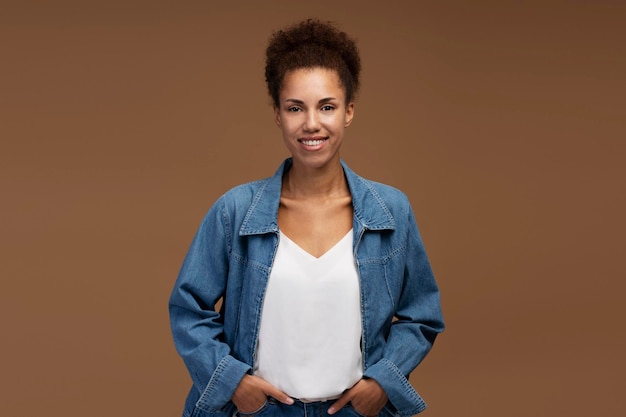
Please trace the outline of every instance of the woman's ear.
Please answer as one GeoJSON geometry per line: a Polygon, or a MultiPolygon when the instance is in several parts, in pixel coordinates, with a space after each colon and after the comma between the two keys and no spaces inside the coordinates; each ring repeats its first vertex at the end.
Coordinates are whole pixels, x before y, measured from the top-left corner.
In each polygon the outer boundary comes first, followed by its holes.
{"type": "Polygon", "coordinates": [[[354,102],[349,102],[346,107],[345,122],[345,127],[349,127],[352,122],[354,115],[354,110],[355,112],[354,106],[354,102]]]}
{"type": "Polygon", "coordinates": [[[273,110],[274,108],[274,120],[277,126],[280,127],[281,127],[281,125],[280,112],[278,107],[274,105],[273,110]]]}

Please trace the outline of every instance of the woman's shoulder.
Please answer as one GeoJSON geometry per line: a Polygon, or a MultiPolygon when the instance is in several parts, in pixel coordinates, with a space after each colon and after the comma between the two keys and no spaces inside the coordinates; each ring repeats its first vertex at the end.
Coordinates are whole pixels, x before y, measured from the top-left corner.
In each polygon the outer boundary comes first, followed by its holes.
{"type": "MultiPolygon", "coordinates": [[[[361,188],[366,191],[364,194],[370,194],[380,201],[385,202],[388,206],[403,207],[410,206],[409,200],[405,192],[395,186],[370,179],[364,177],[351,171],[347,171],[352,178],[351,182],[354,184],[354,188],[361,188]]],[[[363,193],[359,193],[356,189],[357,193],[362,195],[363,193]]]]}
{"type": "Polygon", "coordinates": [[[255,180],[237,185],[231,188],[221,195],[217,201],[228,206],[229,205],[251,204],[254,200],[256,195],[267,186],[271,178],[272,177],[255,180]]]}
{"type": "Polygon", "coordinates": [[[375,190],[378,194],[388,196],[405,200],[407,199],[405,192],[398,188],[392,185],[385,183],[379,182],[374,180],[363,178],[363,180],[368,184],[371,189],[375,190]]]}
{"type": "Polygon", "coordinates": [[[240,184],[233,187],[224,193],[219,199],[224,203],[236,204],[239,203],[250,204],[254,201],[261,198],[268,199],[275,199],[277,193],[279,197],[282,180],[282,173],[289,164],[290,160],[285,160],[278,168],[273,175],[263,178],[240,184]]]}

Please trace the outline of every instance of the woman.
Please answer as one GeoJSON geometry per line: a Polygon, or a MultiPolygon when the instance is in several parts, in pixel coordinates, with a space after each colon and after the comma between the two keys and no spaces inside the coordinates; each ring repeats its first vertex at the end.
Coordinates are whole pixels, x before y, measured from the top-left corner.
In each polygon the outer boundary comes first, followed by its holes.
{"type": "Polygon", "coordinates": [[[410,416],[424,410],[425,404],[406,379],[428,352],[443,326],[438,290],[406,195],[391,187],[363,179],[350,170],[340,158],[339,153],[345,131],[354,118],[354,98],[359,86],[360,59],[354,41],[330,24],[311,19],[273,34],[266,52],[266,82],[273,101],[275,122],[291,155],[270,178],[233,188],[219,199],[204,218],[185,259],[170,299],[171,322],[176,346],[192,377],[193,385],[186,402],[183,416],[225,416],[240,415],[297,416],[322,413],[352,416],[396,415],[410,416]]]}

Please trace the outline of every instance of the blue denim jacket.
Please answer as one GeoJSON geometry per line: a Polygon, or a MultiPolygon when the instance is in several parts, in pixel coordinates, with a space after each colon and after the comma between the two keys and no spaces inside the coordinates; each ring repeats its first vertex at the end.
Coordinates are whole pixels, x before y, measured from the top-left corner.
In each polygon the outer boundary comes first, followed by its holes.
{"type": "MultiPolygon", "coordinates": [[[[283,174],[292,164],[288,158],[272,177],[236,187],[225,194],[213,205],[202,222],[184,261],[170,299],[170,319],[175,344],[189,371],[194,384],[187,399],[183,416],[230,417],[237,411],[231,399],[239,381],[253,369],[264,295],[279,240],[277,217],[283,174]],[[214,310],[221,298],[222,302],[218,313],[214,310]]],[[[390,399],[382,413],[399,417],[407,417],[420,412],[427,406],[408,381],[408,375],[428,353],[437,334],[444,329],[439,293],[408,199],[395,188],[363,179],[342,163],[353,201],[354,255],[360,278],[362,318],[362,346],[364,377],[376,379],[390,399]]]]}

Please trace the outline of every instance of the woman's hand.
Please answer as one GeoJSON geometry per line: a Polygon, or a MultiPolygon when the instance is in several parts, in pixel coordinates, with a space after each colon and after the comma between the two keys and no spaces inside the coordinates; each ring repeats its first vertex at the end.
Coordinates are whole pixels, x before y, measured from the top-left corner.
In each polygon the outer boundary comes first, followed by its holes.
{"type": "Polygon", "coordinates": [[[351,388],[343,393],[341,397],[335,401],[327,412],[332,415],[350,402],[355,411],[364,416],[369,417],[377,416],[389,399],[381,386],[373,379],[362,379],[351,388]]]}
{"type": "Polygon", "coordinates": [[[232,400],[240,413],[247,414],[251,414],[263,407],[268,397],[272,397],[282,403],[289,405],[293,404],[294,400],[287,395],[266,381],[259,377],[246,374],[240,382],[233,395],[232,400]]]}

